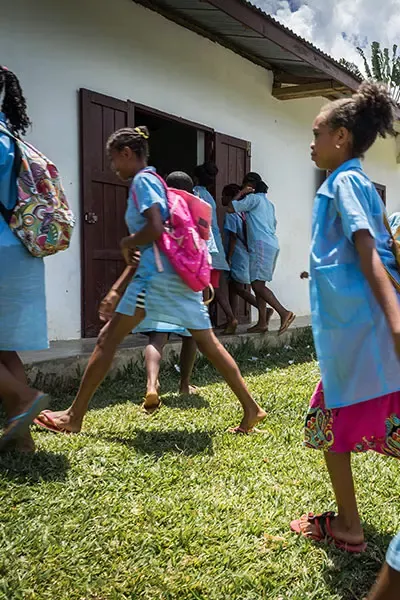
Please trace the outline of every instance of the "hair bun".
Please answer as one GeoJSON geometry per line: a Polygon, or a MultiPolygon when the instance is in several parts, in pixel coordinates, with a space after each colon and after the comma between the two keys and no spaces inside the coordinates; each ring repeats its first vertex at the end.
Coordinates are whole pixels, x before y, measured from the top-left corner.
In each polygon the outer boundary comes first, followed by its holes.
{"type": "Polygon", "coordinates": [[[363,114],[374,126],[378,134],[384,138],[387,134],[394,135],[394,130],[393,128],[395,103],[391,96],[390,92],[387,86],[381,83],[376,83],[369,81],[365,81],[360,86],[357,92],[353,97],[355,103],[359,114],[363,114]]]}
{"type": "Polygon", "coordinates": [[[209,177],[214,178],[218,175],[219,170],[215,163],[211,161],[206,161],[203,166],[204,170],[209,177]]]}

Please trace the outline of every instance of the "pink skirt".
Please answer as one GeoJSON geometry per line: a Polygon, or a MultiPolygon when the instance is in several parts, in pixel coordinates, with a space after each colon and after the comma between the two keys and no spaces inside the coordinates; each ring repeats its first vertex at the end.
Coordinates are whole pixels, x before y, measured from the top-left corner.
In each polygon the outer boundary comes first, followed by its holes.
{"type": "Polygon", "coordinates": [[[305,446],[327,452],[345,453],[350,452],[364,452],[370,450],[393,457],[400,458],[400,391],[351,406],[335,409],[326,409],[325,404],[322,383],[320,381],[312,397],[305,425],[305,446]]]}

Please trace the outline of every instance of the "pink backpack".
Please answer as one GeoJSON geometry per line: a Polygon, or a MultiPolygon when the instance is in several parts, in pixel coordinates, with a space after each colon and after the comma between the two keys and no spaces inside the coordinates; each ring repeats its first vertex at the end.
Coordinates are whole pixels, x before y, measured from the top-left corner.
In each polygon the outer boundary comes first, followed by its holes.
{"type": "MultiPolygon", "coordinates": [[[[210,226],[212,217],[212,209],[207,203],[186,191],[169,188],[163,179],[153,171],[145,171],[157,177],[164,187],[168,204],[169,216],[164,224],[164,232],[154,245],[157,267],[160,272],[163,270],[162,263],[158,250],[162,251],[166,256],[174,269],[188,287],[197,292],[202,291],[210,285],[211,260],[205,240],[209,237],[210,226]]],[[[137,199],[134,198],[137,207],[137,199]]]]}

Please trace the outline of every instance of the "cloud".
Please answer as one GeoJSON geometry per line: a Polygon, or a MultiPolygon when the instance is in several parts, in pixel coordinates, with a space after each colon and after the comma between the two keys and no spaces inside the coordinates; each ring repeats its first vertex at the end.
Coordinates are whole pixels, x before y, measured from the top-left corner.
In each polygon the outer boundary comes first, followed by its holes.
{"type": "Polygon", "coordinates": [[[338,60],[343,57],[360,65],[360,59],[355,49],[357,45],[367,48],[372,41],[379,41],[384,46],[390,47],[395,43],[400,44],[400,0],[353,0],[293,0],[252,0],[252,3],[273,16],[285,25],[338,60]]]}

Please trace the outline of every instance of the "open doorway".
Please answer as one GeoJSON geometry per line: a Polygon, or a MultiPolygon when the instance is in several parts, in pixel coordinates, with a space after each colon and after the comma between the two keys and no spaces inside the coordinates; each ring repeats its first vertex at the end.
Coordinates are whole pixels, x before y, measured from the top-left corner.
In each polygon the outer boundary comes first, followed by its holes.
{"type": "Polygon", "coordinates": [[[198,163],[200,153],[198,141],[200,136],[196,127],[170,119],[166,117],[153,114],[144,110],[135,108],[135,125],[145,125],[149,129],[151,142],[150,147],[150,164],[155,167],[160,175],[165,178],[170,173],[174,171],[184,171],[192,176],[195,167],[198,163]]]}

